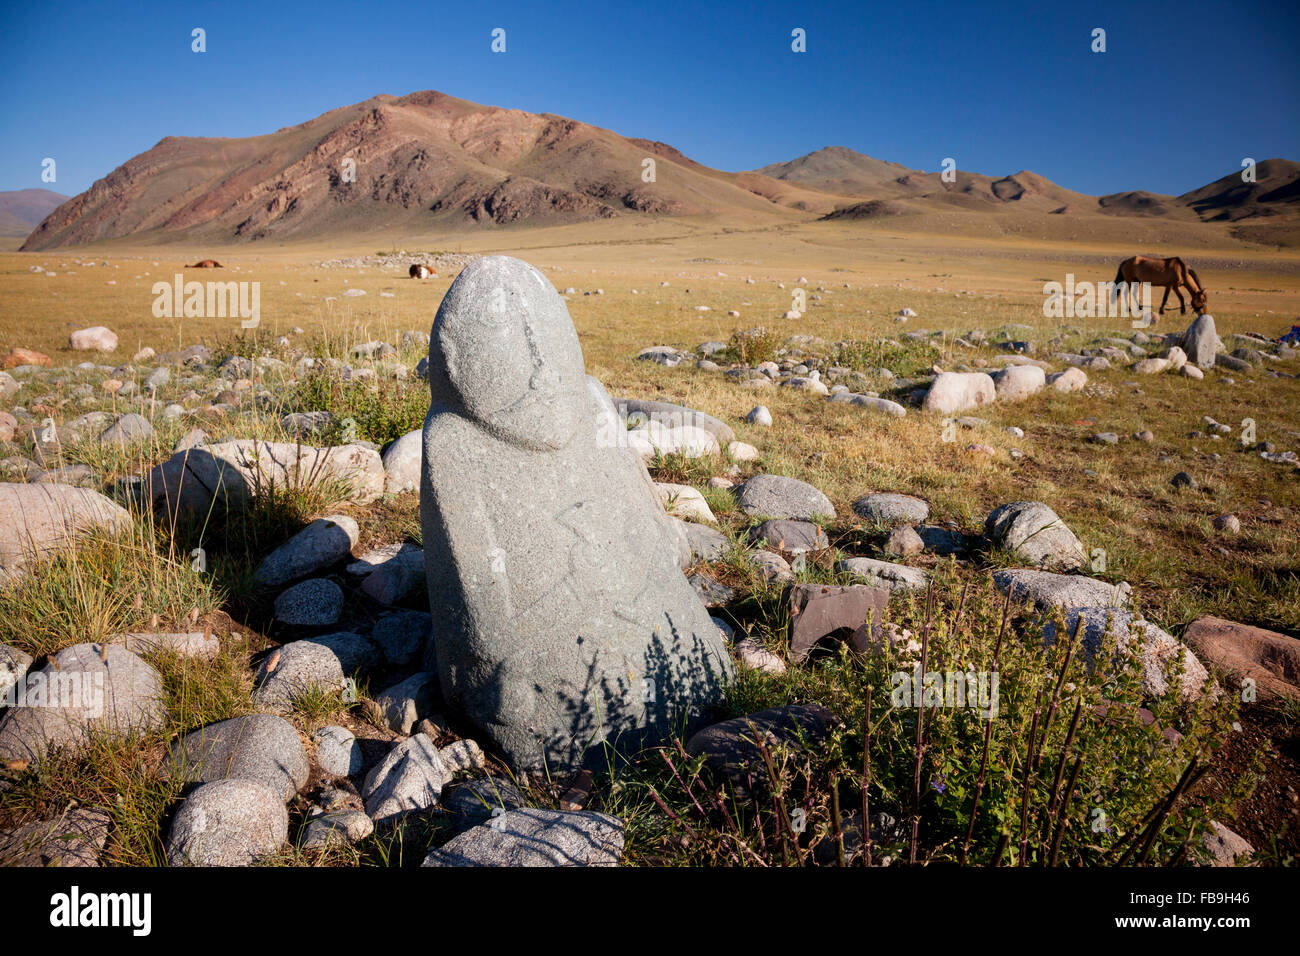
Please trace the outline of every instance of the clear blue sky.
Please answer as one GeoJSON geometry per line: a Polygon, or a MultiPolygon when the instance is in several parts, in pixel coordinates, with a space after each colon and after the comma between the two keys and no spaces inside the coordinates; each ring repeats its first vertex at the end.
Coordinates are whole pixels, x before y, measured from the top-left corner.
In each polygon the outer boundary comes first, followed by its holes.
{"type": "Polygon", "coordinates": [[[0,189],[40,187],[41,159],[56,158],[59,193],[75,194],[166,135],[243,136],[268,132],[379,93],[403,94],[430,87],[475,102],[566,115],[628,135],[663,140],[706,165],[728,170],[750,169],[835,144],[929,171],[950,155],[961,169],[1000,175],[1028,168],[1070,188],[1093,194],[1140,188],[1177,195],[1239,168],[1242,157],[1300,159],[1300,4],[1283,2],[1142,2],[985,4],[965,2],[826,3],[718,2],[563,3],[227,2],[123,3],[6,3],[0,32],[0,189]],[[1090,52],[1092,28],[1107,29],[1107,53],[1090,52]],[[207,30],[207,53],[190,52],[192,28],[207,30]],[[506,54],[489,51],[494,27],[506,29],[506,54]],[[807,53],[790,51],[794,27],[807,30],[807,53]]]}

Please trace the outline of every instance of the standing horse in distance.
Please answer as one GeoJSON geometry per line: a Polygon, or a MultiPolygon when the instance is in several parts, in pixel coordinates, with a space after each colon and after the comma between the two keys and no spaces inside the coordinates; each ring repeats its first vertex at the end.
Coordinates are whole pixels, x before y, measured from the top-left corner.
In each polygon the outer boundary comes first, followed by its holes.
{"type": "Polygon", "coordinates": [[[1186,306],[1180,289],[1185,286],[1189,292],[1192,306],[1198,315],[1203,314],[1207,304],[1206,292],[1194,270],[1188,268],[1179,257],[1162,258],[1137,255],[1124,260],[1119,266],[1114,282],[1116,287],[1111,296],[1115,298],[1123,287],[1126,295],[1135,296],[1137,284],[1146,282],[1154,286],[1164,286],[1165,290],[1159,311],[1163,315],[1171,289],[1179,300],[1181,314],[1185,314],[1186,306]]]}

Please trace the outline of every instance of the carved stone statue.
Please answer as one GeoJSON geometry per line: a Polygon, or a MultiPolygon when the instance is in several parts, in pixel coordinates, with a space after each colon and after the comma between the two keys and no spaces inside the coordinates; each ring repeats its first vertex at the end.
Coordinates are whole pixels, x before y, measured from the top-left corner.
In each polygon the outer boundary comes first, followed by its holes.
{"type": "Polygon", "coordinates": [[[515,258],[496,256],[476,260],[464,269],[446,294],[433,325],[429,356],[431,407],[424,429],[421,515],[435,650],[446,702],[486,732],[518,769],[568,769],[607,763],[610,745],[624,751],[687,729],[720,696],[733,673],[724,638],[679,569],[679,544],[649,486],[645,467],[610,425],[615,409],[600,383],[586,375],[577,335],[560,295],[538,270],[515,258]]]}

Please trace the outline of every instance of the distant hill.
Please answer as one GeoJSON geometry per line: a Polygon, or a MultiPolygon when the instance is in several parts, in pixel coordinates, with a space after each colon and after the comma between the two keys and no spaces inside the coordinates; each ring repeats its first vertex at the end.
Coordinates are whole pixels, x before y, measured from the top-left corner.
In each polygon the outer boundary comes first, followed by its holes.
{"type": "Polygon", "coordinates": [[[70,197],[42,188],[33,188],[13,191],[0,191],[0,237],[16,237],[25,236],[57,207],[70,197]]]}
{"type": "Polygon", "coordinates": [[[399,98],[385,95],[326,113],[303,124],[247,139],[165,138],[53,212],[22,246],[28,251],[125,236],[221,240],[314,238],[381,228],[564,223],[626,215],[689,215],[725,212],[741,216],[770,216],[775,209],[830,211],[835,200],[815,191],[748,174],[727,174],[699,165],[664,144],[628,139],[612,132],[558,116],[481,106],[428,90],[399,98]],[[654,182],[643,181],[645,158],[655,159],[654,182]],[[355,181],[349,182],[348,160],[354,161],[355,181]]]}
{"type": "MultiPolygon", "coordinates": [[[[565,224],[590,220],[699,216],[729,224],[766,224],[819,218],[863,222],[878,220],[945,229],[996,213],[988,222],[1001,232],[1040,234],[1054,222],[1104,223],[1117,217],[1134,217],[1183,229],[1182,223],[1223,222],[1237,237],[1288,244],[1300,241],[1300,163],[1270,159],[1258,165],[1259,182],[1243,185],[1236,173],[1177,198],[1135,190],[1097,198],[1069,190],[1027,170],[1000,177],[958,170],[953,181],[835,146],[749,172],[724,172],[701,165],[666,143],[625,136],[564,117],[484,106],[425,90],[402,97],[380,95],[272,133],[240,139],[168,137],[43,216],[33,216],[24,251],[113,239],[225,243],[265,239],[312,240],[397,230],[412,234],[472,228],[565,224]],[[648,160],[654,161],[654,176],[644,175],[648,160]]],[[[7,195],[39,194],[64,199],[42,189],[7,195]]]]}
{"type": "MultiPolygon", "coordinates": [[[[955,169],[950,183],[941,174],[912,170],[899,164],[878,160],[844,147],[835,146],[821,149],[787,162],[770,165],[755,171],[775,178],[832,193],[878,201],[905,199],[971,210],[1014,203],[1025,209],[1050,212],[1065,206],[1095,203],[1091,198],[1065,189],[1034,173],[1025,170],[1000,178],[955,169]]],[[[838,212],[834,218],[843,218],[847,209],[838,212]]]]}
{"type": "Polygon", "coordinates": [[[1194,209],[1203,219],[1211,221],[1233,221],[1260,216],[1293,215],[1300,211],[1300,163],[1281,159],[1269,159],[1256,164],[1254,183],[1243,182],[1241,170],[1227,175],[1205,186],[1179,196],[1178,201],[1194,209]]]}
{"type": "Polygon", "coordinates": [[[1256,166],[1256,183],[1243,183],[1239,170],[1206,186],[1176,197],[1135,190],[1095,197],[1073,192],[1027,170],[1000,179],[957,170],[954,182],[944,183],[940,174],[915,171],[837,146],[824,148],[787,162],[762,167],[758,173],[816,189],[860,198],[823,215],[827,219],[866,219],[902,215],[942,204],[971,210],[1005,208],[1013,204],[1020,208],[1074,216],[1096,213],[1112,216],[1161,217],[1172,220],[1236,222],[1257,217],[1284,216],[1300,218],[1300,163],[1278,159],[1265,160],[1256,166]]]}
{"type": "Polygon", "coordinates": [[[918,173],[900,164],[878,160],[844,147],[830,146],[789,161],[770,165],[754,170],[759,174],[840,195],[858,196],[882,188],[889,189],[891,184],[918,173]]]}

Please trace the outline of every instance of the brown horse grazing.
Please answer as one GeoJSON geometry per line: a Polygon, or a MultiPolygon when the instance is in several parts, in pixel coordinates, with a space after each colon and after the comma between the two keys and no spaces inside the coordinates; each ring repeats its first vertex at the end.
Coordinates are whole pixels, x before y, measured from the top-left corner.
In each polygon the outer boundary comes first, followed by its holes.
{"type": "Polygon", "coordinates": [[[430,267],[422,264],[412,264],[409,270],[409,277],[418,279],[431,278],[436,278],[437,276],[430,267]]]}
{"type": "Polygon", "coordinates": [[[221,264],[215,260],[211,259],[205,259],[194,264],[185,266],[185,268],[224,268],[221,264]]]}
{"type": "Polygon", "coordinates": [[[1126,293],[1135,298],[1138,283],[1149,283],[1153,286],[1164,286],[1165,290],[1159,311],[1163,314],[1171,289],[1177,297],[1180,305],[1180,313],[1185,314],[1186,306],[1180,288],[1185,286],[1189,291],[1192,306],[1198,315],[1203,314],[1207,306],[1206,292],[1194,270],[1189,269],[1179,257],[1162,258],[1137,255],[1129,258],[1120,263],[1114,283],[1116,287],[1111,297],[1119,295],[1120,283],[1126,283],[1126,293]]]}

